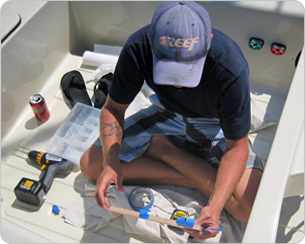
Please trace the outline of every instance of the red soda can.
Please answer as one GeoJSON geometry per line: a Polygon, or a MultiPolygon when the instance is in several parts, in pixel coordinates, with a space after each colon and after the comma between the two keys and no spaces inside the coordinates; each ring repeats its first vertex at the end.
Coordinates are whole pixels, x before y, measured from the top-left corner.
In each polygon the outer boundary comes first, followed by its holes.
{"type": "Polygon", "coordinates": [[[48,120],[50,116],[50,113],[45,102],[45,99],[39,94],[35,94],[30,97],[30,102],[29,102],[32,108],[35,115],[36,119],[43,122],[48,120]]]}

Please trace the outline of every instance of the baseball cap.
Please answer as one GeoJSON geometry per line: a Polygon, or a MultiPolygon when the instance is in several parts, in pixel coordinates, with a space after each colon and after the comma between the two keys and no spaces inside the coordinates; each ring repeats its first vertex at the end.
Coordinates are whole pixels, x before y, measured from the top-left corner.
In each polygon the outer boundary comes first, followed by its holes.
{"type": "Polygon", "coordinates": [[[204,64],[211,41],[211,23],[209,15],[203,6],[197,3],[188,1],[184,2],[177,2],[169,1],[161,4],[156,11],[153,16],[149,32],[151,46],[153,57],[153,78],[155,83],[161,85],[173,85],[187,87],[195,87],[199,84],[202,74],[204,64]]]}

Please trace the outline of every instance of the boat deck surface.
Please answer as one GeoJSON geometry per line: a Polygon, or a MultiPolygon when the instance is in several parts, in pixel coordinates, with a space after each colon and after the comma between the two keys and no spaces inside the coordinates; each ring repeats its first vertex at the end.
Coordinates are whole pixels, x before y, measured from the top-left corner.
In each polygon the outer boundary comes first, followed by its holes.
{"type": "MultiPolygon", "coordinates": [[[[19,225],[41,237],[32,239],[30,234],[18,235],[24,239],[23,243],[30,242],[55,242],[66,243],[84,242],[88,243],[95,242],[161,242],[148,236],[130,235],[125,233],[122,218],[118,218],[108,226],[95,233],[91,230],[85,231],[64,222],[62,215],[75,199],[85,195],[85,185],[86,179],[76,166],[73,173],[64,178],[55,178],[52,186],[43,205],[38,209],[19,202],[15,197],[13,189],[22,177],[39,180],[40,169],[14,153],[11,148],[21,146],[34,150],[44,151],[49,140],[66,117],[70,111],[63,98],[60,86],[60,80],[65,73],[72,70],[79,70],[85,79],[94,72],[95,68],[86,67],[82,65],[82,57],[73,55],[68,53],[63,61],[45,83],[43,90],[37,91],[45,97],[51,116],[46,123],[37,123],[30,105],[20,117],[20,119],[7,138],[1,150],[7,150],[2,158],[1,179],[1,216],[13,224],[19,225]],[[54,204],[58,206],[61,211],[59,215],[54,215],[51,209],[54,204]]],[[[294,196],[284,199],[277,238],[276,242],[298,242],[304,237],[304,196],[294,196]],[[293,215],[298,210],[301,214],[293,215]]],[[[267,107],[267,111],[277,119],[279,119],[286,99],[286,94],[273,90],[262,85],[252,83],[251,90],[258,97],[262,105],[267,107]]],[[[259,157],[266,163],[277,126],[273,126],[257,133],[250,134],[250,139],[259,157]]],[[[14,240],[14,230],[10,230],[8,223],[6,228],[1,231],[2,237],[5,241],[14,240]]],[[[90,97],[92,97],[94,83],[87,83],[87,89],[90,97]]]]}

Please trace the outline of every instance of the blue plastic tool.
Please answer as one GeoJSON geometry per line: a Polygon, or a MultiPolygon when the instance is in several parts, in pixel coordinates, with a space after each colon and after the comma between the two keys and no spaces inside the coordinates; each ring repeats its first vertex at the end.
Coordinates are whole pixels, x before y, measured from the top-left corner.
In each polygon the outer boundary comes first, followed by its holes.
{"type": "Polygon", "coordinates": [[[224,231],[225,227],[226,226],[221,226],[221,228],[213,228],[209,229],[202,227],[202,230],[207,230],[220,231],[224,231]]]}
{"type": "Polygon", "coordinates": [[[57,205],[53,205],[52,208],[52,212],[56,215],[58,215],[60,211],[60,210],[57,205]]]}

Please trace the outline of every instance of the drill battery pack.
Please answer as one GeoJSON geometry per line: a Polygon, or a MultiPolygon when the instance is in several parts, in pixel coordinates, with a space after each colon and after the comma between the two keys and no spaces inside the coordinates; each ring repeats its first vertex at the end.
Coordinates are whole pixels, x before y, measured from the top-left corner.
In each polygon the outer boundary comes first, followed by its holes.
{"type": "Polygon", "coordinates": [[[40,206],[44,200],[46,196],[41,183],[38,181],[26,178],[22,178],[19,182],[14,189],[14,192],[17,199],[22,202],[27,203],[31,205],[38,206],[40,206]]]}

